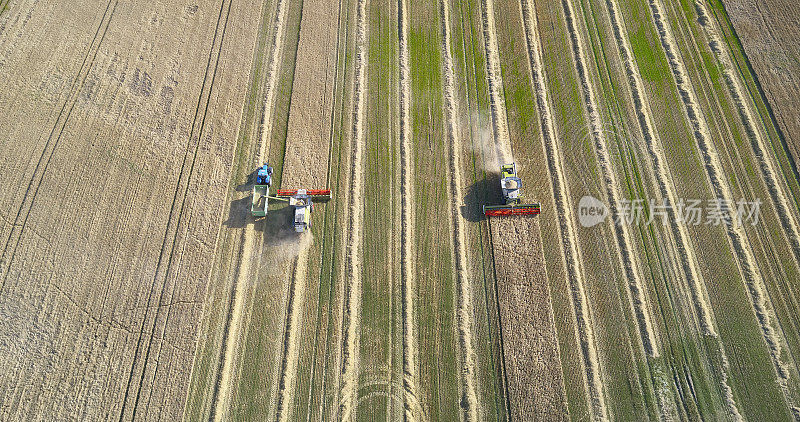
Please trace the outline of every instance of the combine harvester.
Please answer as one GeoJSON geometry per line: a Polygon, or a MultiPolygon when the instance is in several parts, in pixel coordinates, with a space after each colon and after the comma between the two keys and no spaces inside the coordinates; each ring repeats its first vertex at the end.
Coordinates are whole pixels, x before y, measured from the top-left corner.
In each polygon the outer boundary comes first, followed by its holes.
{"type": "Polygon", "coordinates": [[[276,199],[283,200],[288,200],[290,206],[294,207],[294,215],[293,226],[296,232],[301,233],[311,228],[310,218],[310,214],[313,210],[313,201],[326,201],[330,199],[330,190],[316,190],[298,189],[296,190],[278,190],[276,199]]]}
{"type": "Polygon", "coordinates": [[[504,201],[504,205],[483,205],[483,211],[486,216],[532,215],[538,215],[540,212],[540,203],[521,204],[522,190],[522,181],[517,175],[515,163],[507,164],[501,166],[501,174],[500,185],[502,192],[504,201]]]}
{"type": "Polygon", "coordinates": [[[251,207],[251,212],[254,217],[265,217],[267,213],[268,203],[268,199],[273,199],[288,202],[290,206],[294,208],[294,214],[293,227],[296,232],[301,233],[311,228],[310,215],[313,210],[313,201],[326,201],[330,199],[330,190],[309,190],[305,189],[289,190],[278,190],[275,196],[269,196],[269,189],[271,186],[271,177],[273,169],[266,164],[262,166],[258,168],[256,174],[256,180],[253,187],[253,193],[251,207]]]}

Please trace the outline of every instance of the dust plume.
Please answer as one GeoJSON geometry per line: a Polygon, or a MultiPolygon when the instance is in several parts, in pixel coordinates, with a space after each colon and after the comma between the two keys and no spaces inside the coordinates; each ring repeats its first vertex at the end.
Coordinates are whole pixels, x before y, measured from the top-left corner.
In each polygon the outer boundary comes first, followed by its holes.
{"type": "Polygon", "coordinates": [[[471,144],[472,151],[479,156],[479,161],[485,171],[492,172],[499,172],[500,166],[514,162],[514,159],[510,144],[503,142],[498,142],[494,139],[491,119],[484,113],[473,111],[469,120],[465,115],[460,122],[476,122],[477,128],[471,132],[472,141],[471,144]]]}
{"type": "Polygon", "coordinates": [[[308,250],[313,243],[313,236],[311,232],[296,233],[292,228],[287,226],[271,237],[267,241],[269,249],[269,253],[261,257],[261,264],[260,269],[266,269],[267,274],[273,275],[287,272],[289,263],[303,252],[308,250]]]}

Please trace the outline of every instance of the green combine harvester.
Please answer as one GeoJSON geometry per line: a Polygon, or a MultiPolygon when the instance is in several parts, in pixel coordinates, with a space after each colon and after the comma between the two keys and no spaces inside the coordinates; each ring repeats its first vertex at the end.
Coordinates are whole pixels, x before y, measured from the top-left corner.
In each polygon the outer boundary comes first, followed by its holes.
{"type": "Polygon", "coordinates": [[[538,215],[540,212],[540,203],[521,204],[522,192],[522,181],[517,175],[515,163],[507,164],[501,166],[501,175],[500,184],[504,201],[504,205],[484,205],[483,209],[485,216],[533,215],[538,215]]]}

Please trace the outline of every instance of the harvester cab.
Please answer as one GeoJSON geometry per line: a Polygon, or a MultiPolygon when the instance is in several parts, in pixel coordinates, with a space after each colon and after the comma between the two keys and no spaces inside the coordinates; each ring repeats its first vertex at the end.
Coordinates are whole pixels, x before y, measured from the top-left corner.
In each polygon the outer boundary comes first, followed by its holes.
{"type": "Polygon", "coordinates": [[[521,179],[517,176],[515,164],[514,163],[501,166],[501,187],[505,205],[520,203],[520,196],[522,185],[521,179]]]}
{"type": "Polygon", "coordinates": [[[251,207],[251,214],[256,217],[262,217],[266,216],[268,203],[268,195],[271,184],[271,177],[274,170],[266,163],[257,169],[256,174],[256,179],[253,188],[251,207]]]}
{"type": "Polygon", "coordinates": [[[289,205],[294,208],[294,216],[293,227],[296,232],[301,233],[310,228],[310,214],[313,209],[313,204],[309,197],[305,192],[305,190],[298,190],[298,193],[289,198],[289,205]]]}
{"type": "Polygon", "coordinates": [[[529,215],[538,215],[540,212],[540,204],[536,203],[526,204],[521,204],[522,194],[522,181],[517,175],[515,163],[507,164],[500,166],[501,174],[500,185],[503,197],[504,205],[484,205],[483,209],[485,216],[529,215]]]}

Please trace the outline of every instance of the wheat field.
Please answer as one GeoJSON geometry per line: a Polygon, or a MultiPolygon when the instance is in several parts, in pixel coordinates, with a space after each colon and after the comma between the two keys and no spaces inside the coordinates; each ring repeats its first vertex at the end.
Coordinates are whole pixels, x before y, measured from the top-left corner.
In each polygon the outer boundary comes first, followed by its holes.
{"type": "Polygon", "coordinates": [[[800,420],[800,289],[800,225],[795,58],[797,8],[783,0],[502,0],[360,0],[137,2],[114,0],[63,4],[27,0],[0,0],[0,377],[0,420],[544,420],[800,420]],[[274,167],[272,189],[331,189],[332,198],[314,205],[310,231],[294,234],[290,207],[273,200],[264,219],[249,214],[254,170],[265,162],[274,167]],[[500,203],[499,167],[515,161],[526,201],[541,203],[541,215],[486,218],[480,206],[500,203]],[[603,205],[602,219],[586,224],[585,201],[603,205]],[[687,223],[684,205],[696,200],[703,218],[687,223]],[[757,214],[738,213],[757,201],[757,214]],[[634,203],[641,219],[629,220],[634,203]]]}

